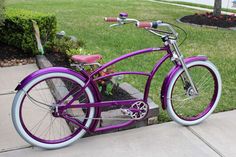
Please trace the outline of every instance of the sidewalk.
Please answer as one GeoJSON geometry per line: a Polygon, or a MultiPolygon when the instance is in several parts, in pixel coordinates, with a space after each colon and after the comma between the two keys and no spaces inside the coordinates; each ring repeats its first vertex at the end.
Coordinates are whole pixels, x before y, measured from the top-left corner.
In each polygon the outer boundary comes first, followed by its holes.
{"type": "MultiPolygon", "coordinates": [[[[213,7],[214,5],[215,0],[166,0],[168,1],[172,1],[172,2],[176,1],[187,2],[198,4],[201,4],[211,6],[213,7]]],[[[222,0],[222,8],[231,9],[236,9],[234,6],[233,8],[233,0],[222,0]]]]}
{"type": "Polygon", "coordinates": [[[1,108],[0,113],[0,157],[38,157],[45,156],[49,157],[60,156],[67,157],[71,156],[102,157],[139,157],[143,156],[148,157],[173,157],[171,156],[180,157],[198,157],[200,156],[215,157],[219,156],[232,157],[236,156],[236,110],[232,111],[214,114],[201,124],[191,127],[184,127],[174,122],[172,122],[135,129],[85,138],[78,140],[73,144],[65,148],[57,150],[43,150],[39,148],[33,148],[22,140],[16,132],[11,121],[11,105],[14,95],[12,92],[19,81],[25,76],[33,71],[37,70],[36,64],[5,68],[0,68],[0,104],[1,108]]]}
{"type": "MultiPolygon", "coordinates": [[[[199,7],[192,6],[180,4],[167,2],[155,0],[146,0],[150,2],[157,3],[166,4],[175,6],[188,8],[197,10],[208,11],[206,12],[211,12],[214,10],[210,9],[199,7]]],[[[234,13],[230,12],[220,11],[224,14],[226,14],[231,15],[236,13],[234,13]]]]}
{"type": "Polygon", "coordinates": [[[23,140],[16,132],[11,119],[11,108],[13,99],[15,95],[14,90],[18,83],[19,82],[26,76],[39,68],[34,64],[27,64],[29,65],[17,66],[10,67],[4,68],[0,68],[0,152],[22,148],[29,147],[29,144],[24,141],[23,140]]]}

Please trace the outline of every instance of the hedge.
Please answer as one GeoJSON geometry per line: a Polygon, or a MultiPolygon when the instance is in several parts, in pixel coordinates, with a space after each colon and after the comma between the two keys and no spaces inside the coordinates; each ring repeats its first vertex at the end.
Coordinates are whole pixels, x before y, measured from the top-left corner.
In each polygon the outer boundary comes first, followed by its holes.
{"type": "Polygon", "coordinates": [[[4,8],[5,2],[5,0],[0,0],[0,26],[3,25],[4,17],[4,10],[5,6],[4,8]]]}
{"type": "Polygon", "coordinates": [[[38,52],[36,40],[34,33],[33,25],[32,20],[36,21],[39,27],[42,44],[46,43],[48,41],[53,41],[55,37],[56,31],[56,18],[54,15],[30,11],[28,10],[19,9],[7,8],[5,14],[5,20],[4,24],[5,24],[0,31],[0,42],[10,45],[14,46],[21,49],[25,52],[30,53],[37,54],[38,52]]]}

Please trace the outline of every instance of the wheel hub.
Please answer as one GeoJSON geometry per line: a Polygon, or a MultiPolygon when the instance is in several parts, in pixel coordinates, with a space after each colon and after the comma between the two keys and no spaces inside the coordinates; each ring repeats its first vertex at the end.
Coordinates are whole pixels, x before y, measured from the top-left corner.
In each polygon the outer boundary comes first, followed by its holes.
{"type": "Polygon", "coordinates": [[[51,108],[51,112],[54,117],[60,117],[61,113],[59,111],[58,106],[52,106],[51,108]]]}
{"type": "Polygon", "coordinates": [[[187,95],[190,96],[194,96],[195,94],[195,93],[192,87],[189,87],[187,90],[187,95]]]}

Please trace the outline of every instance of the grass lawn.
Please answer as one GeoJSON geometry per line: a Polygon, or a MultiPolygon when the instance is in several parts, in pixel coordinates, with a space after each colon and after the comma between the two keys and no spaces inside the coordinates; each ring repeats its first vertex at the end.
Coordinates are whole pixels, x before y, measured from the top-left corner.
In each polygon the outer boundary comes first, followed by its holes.
{"type": "MultiPolygon", "coordinates": [[[[56,15],[58,22],[58,31],[63,30],[68,34],[73,35],[85,41],[86,45],[86,49],[94,53],[99,53],[103,55],[103,61],[106,62],[121,55],[128,53],[128,52],[150,47],[158,47],[162,45],[161,39],[141,29],[138,29],[132,25],[116,28],[108,28],[109,24],[104,22],[103,19],[106,16],[117,16],[119,12],[128,12],[130,17],[145,20],[161,20],[173,23],[184,28],[188,34],[188,39],[180,48],[185,57],[200,54],[207,55],[212,62],[214,62],[221,72],[223,83],[223,91],[221,100],[215,112],[231,110],[236,108],[236,35],[236,31],[223,30],[195,27],[183,24],[177,23],[176,19],[186,15],[193,14],[200,11],[174,6],[163,4],[137,0],[118,0],[114,1],[108,0],[59,0],[55,1],[41,0],[7,0],[7,7],[23,8],[35,11],[54,13],[56,15]]],[[[116,65],[116,70],[127,70],[150,71],[154,64],[164,53],[154,54],[139,56],[120,63],[116,65]]],[[[150,96],[156,103],[160,105],[159,95],[161,86],[163,79],[173,64],[168,61],[161,69],[153,81],[150,96]]],[[[131,77],[125,77],[125,80],[141,90],[143,89],[146,78],[130,76],[131,77]]],[[[159,119],[162,121],[168,121],[169,119],[166,113],[161,111],[159,119]]],[[[181,37],[182,33],[179,32],[181,37]]]]}

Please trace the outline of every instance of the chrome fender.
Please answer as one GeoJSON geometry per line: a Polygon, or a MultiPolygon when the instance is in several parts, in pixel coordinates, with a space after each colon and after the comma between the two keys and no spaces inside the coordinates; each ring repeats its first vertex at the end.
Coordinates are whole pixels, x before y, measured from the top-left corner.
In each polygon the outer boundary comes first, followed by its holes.
{"type": "MultiPolygon", "coordinates": [[[[175,65],[169,72],[166,76],[164,80],[162,85],[160,98],[161,100],[163,110],[165,110],[167,107],[167,98],[166,100],[167,90],[173,75],[181,68],[182,68],[182,65],[175,65]]],[[[205,56],[195,56],[193,57],[185,58],[184,61],[186,64],[196,61],[205,61],[209,59],[205,56]]]]}

